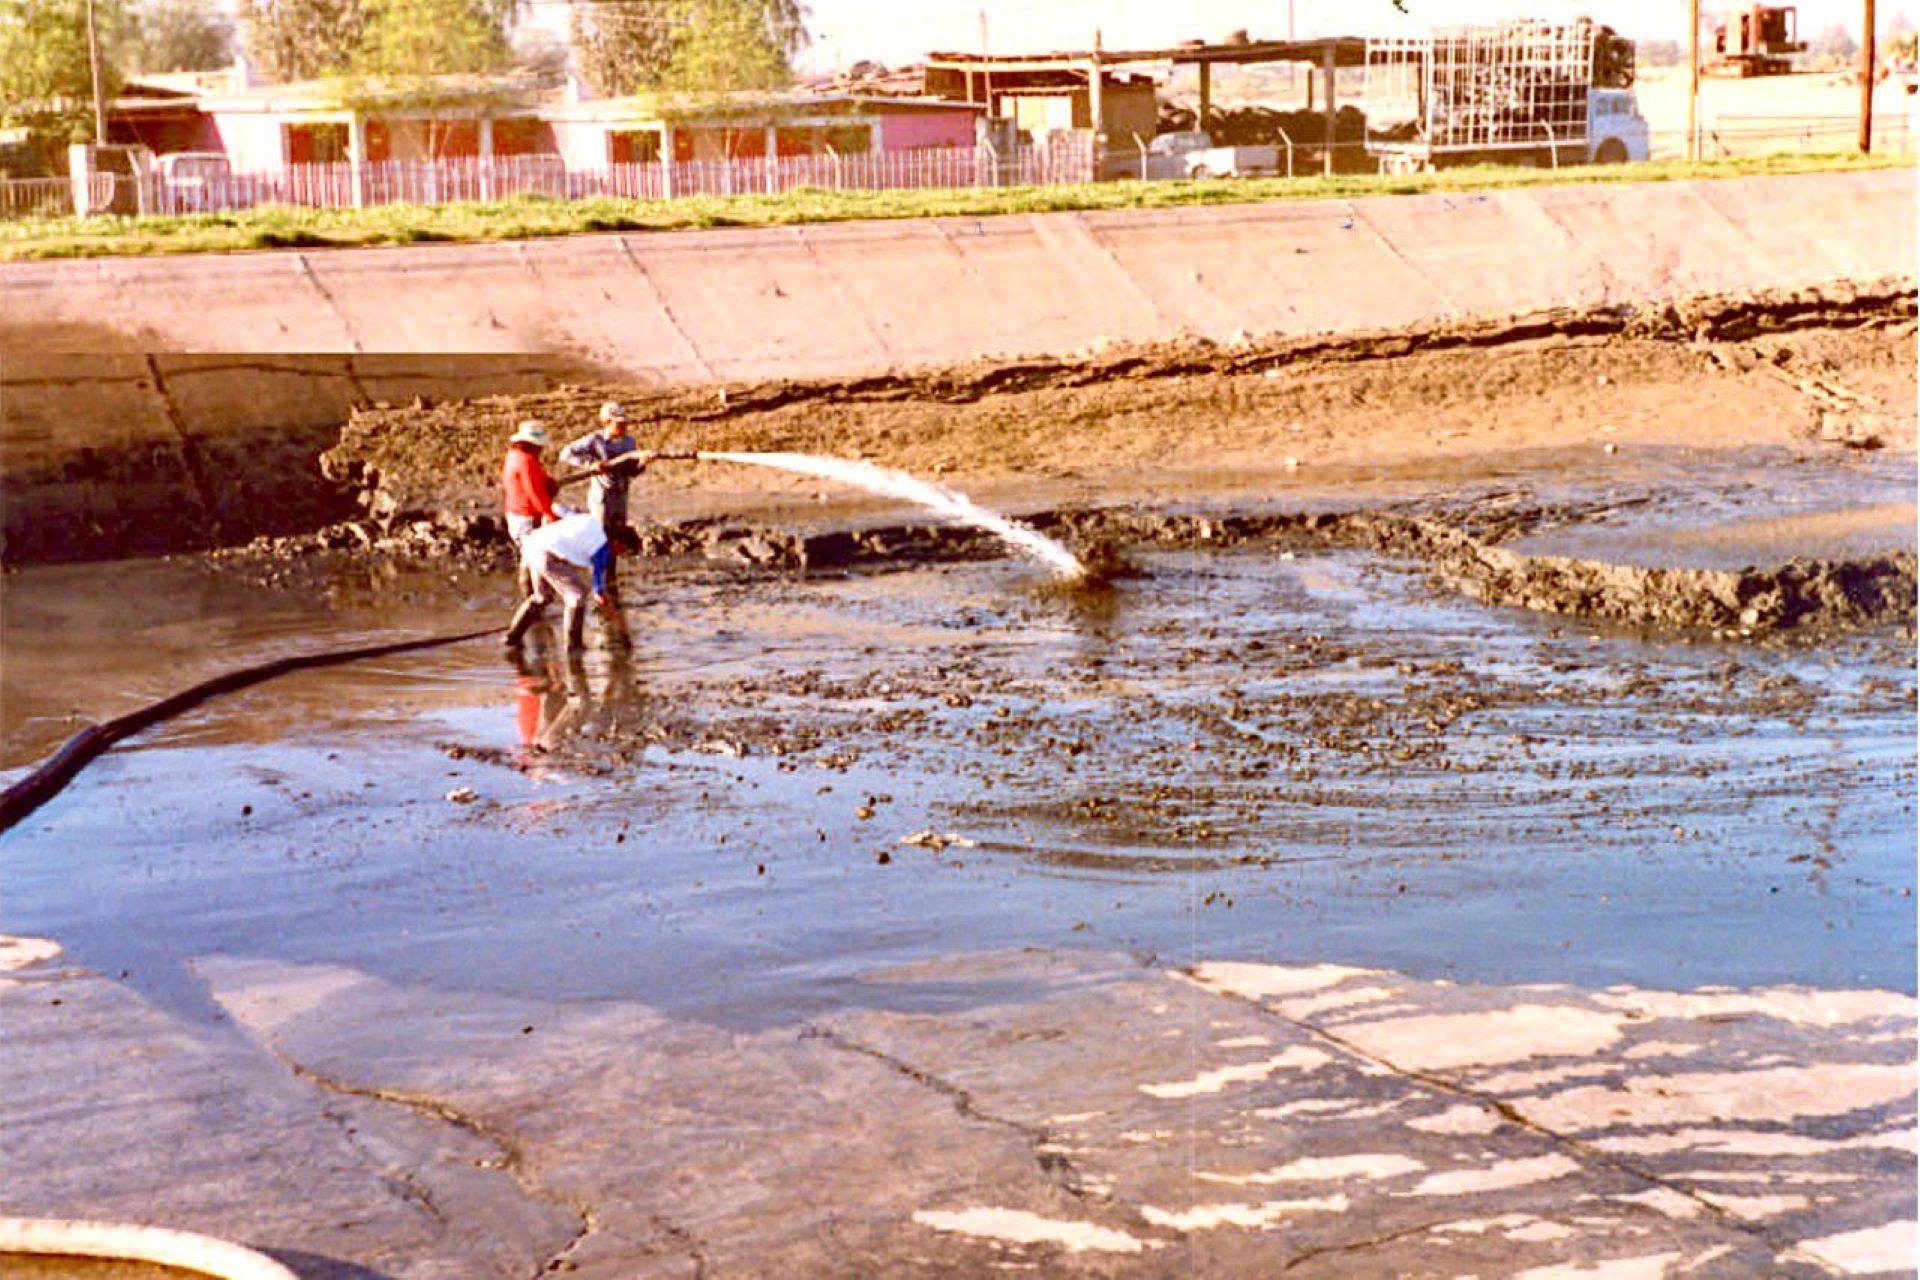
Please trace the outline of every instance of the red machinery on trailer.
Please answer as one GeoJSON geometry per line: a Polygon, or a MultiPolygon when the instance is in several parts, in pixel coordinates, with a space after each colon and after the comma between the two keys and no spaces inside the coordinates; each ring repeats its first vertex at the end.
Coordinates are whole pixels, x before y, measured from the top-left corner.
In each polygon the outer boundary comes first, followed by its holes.
{"type": "Polygon", "coordinates": [[[1715,51],[1718,57],[1703,69],[1710,74],[1743,78],[1788,73],[1791,69],[1788,55],[1805,51],[1806,43],[1798,38],[1796,9],[1792,7],[1753,5],[1749,9],[1733,14],[1715,29],[1715,51]]]}

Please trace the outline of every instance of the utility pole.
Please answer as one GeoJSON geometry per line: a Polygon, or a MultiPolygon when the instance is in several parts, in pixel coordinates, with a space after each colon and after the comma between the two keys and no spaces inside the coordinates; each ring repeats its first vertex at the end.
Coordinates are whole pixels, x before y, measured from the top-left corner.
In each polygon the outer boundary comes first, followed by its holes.
{"type": "Polygon", "coordinates": [[[1874,89],[1875,55],[1875,0],[1864,0],[1863,31],[1861,42],[1861,97],[1858,147],[1861,154],[1870,154],[1872,147],[1872,101],[1874,89]]]}
{"type": "Polygon", "coordinates": [[[1700,70],[1700,0],[1689,0],[1689,72],[1686,123],[1686,154],[1689,161],[1697,160],[1699,156],[1697,118],[1697,106],[1700,70]]]}
{"type": "Polygon", "coordinates": [[[103,145],[107,142],[106,114],[102,90],[99,45],[97,36],[94,0],[87,0],[86,14],[92,97],[95,131],[95,143],[103,145]]]}

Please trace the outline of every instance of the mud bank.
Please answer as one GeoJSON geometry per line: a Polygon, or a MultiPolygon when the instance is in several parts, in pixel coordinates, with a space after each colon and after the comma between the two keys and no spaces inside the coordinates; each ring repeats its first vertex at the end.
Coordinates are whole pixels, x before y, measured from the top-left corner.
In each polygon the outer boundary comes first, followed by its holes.
{"type": "MultiPolygon", "coordinates": [[[[1827,415],[1876,418],[1879,447],[1912,447],[1911,400],[1818,386],[1848,365],[1912,360],[1916,301],[1910,281],[1873,284],[1553,311],[1434,326],[1220,344],[1185,342],[1058,359],[974,363],[918,373],[665,390],[612,386],[355,412],[321,465],[334,480],[356,486],[386,509],[486,509],[492,501],[498,453],[518,416],[539,416],[562,435],[590,430],[600,401],[617,395],[641,418],[643,443],[659,449],[795,449],[868,457],[887,464],[988,482],[1009,472],[1112,474],[1128,463],[1170,464],[1181,471],[1251,462],[1271,469],[1285,463],[1285,434],[1302,443],[1353,434],[1370,448],[1399,451],[1407,442],[1395,436],[1470,405],[1486,419],[1512,408],[1541,418],[1522,445],[1609,434],[1618,427],[1552,404],[1556,399],[1607,387],[1616,414],[1635,383],[1667,393],[1675,383],[1692,384],[1693,399],[1760,389],[1793,408],[1797,434],[1813,441],[1827,415]]],[[[1779,428],[1749,422],[1747,436],[1772,439],[1779,428]]]]}
{"type": "MultiPolygon", "coordinates": [[[[1292,457],[1322,474],[1342,458],[1375,466],[1589,442],[1697,438],[1704,446],[1788,440],[1821,450],[1912,447],[1913,294],[1898,282],[1535,313],[1511,318],[1309,337],[1119,348],[1067,358],[972,363],[915,373],[665,389],[596,383],[592,367],[561,357],[352,357],[10,356],[0,375],[0,504],[5,513],[4,564],[188,551],[313,530],[360,510],[379,518],[490,511],[499,445],[519,416],[540,415],[560,435],[589,429],[600,400],[616,395],[648,418],[647,443],[662,447],[779,448],[864,457],[972,488],[1026,480],[1111,499],[1164,493],[1170,480],[1219,487],[1223,477],[1272,475],[1292,457]]],[[[643,486],[650,504],[682,518],[757,506],[803,491],[660,468],[643,486]]]]}
{"type": "MultiPolygon", "coordinates": [[[[1226,549],[1264,544],[1279,550],[1362,549],[1424,565],[1437,581],[1484,603],[1628,624],[1710,631],[1723,636],[1750,639],[1894,624],[1911,630],[1915,621],[1916,556],[1898,546],[1843,559],[1794,558],[1727,569],[1655,566],[1526,553],[1501,544],[1532,531],[1617,514],[1623,503],[1519,505],[1505,497],[1482,504],[1454,500],[1414,504],[1403,510],[1171,513],[1134,508],[1058,508],[1020,513],[1020,520],[1066,543],[1094,568],[1097,582],[1133,572],[1128,555],[1143,549],[1226,549]]],[[[792,573],[1004,559],[1009,551],[996,537],[975,529],[936,524],[875,522],[818,531],[710,517],[641,527],[641,556],[662,561],[698,559],[744,570],[792,573]]],[[[267,584],[291,585],[330,570],[304,561],[331,553],[503,573],[512,568],[503,527],[494,517],[405,512],[380,519],[349,521],[301,538],[265,538],[215,557],[218,563],[267,584]]]]}

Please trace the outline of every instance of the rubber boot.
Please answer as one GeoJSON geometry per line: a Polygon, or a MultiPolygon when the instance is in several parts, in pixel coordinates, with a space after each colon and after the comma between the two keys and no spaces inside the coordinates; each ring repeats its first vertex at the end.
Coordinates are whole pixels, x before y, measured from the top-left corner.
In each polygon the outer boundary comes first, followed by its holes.
{"type": "Polygon", "coordinates": [[[507,648],[518,648],[522,642],[526,633],[538,619],[543,611],[543,606],[539,601],[529,598],[520,604],[513,617],[503,643],[507,648]]]}
{"type": "Polygon", "coordinates": [[[584,628],[586,616],[585,601],[567,604],[565,611],[565,628],[567,649],[570,653],[584,649],[584,628]]]}

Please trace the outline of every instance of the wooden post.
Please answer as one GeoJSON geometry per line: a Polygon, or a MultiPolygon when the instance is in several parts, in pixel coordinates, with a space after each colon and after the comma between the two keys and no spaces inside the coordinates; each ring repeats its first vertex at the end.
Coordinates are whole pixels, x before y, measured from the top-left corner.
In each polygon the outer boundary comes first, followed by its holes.
{"type": "Polygon", "coordinates": [[[1198,129],[1203,132],[1210,132],[1211,83],[1211,63],[1202,60],[1198,63],[1199,85],[1198,129]]]}
{"type": "Polygon", "coordinates": [[[367,124],[363,116],[356,111],[349,117],[348,154],[352,205],[357,208],[365,206],[367,193],[366,184],[366,166],[368,162],[367,124]]]}
{"type": "Polygon", "coordinates": [[[1325,83],[1325,145],[1323,157],[1323,173],[1330,175],[1334,172],[1334,149],[1336,142],[1336,58],[1334,46],[1330,42],[1323,52],[1323,72],[1325,83]]]}
{"type": "Polygon", "coordinates": [[[766,169],[765,189],[767,194],[772,195],[778,193],[778,156],[777,125],[769,123],[765,130],[764,157],[766,169]]]}
{"type": "Polygon", "coordinates": [[[104,145],[107,141],[106,116],[101,78],[101,67],[99,46],[96,28],[94,0],[87,0],[86,14],[88,48],[96,144],[104,145]]]}
{"type": "Polygon", "coordinates": [[[1104,131],[1103,74],[1101,66],[1101,33],[1096,29],[1093,54],[1089,67],[1089,99],[1090,121],[1093,139],[1093,178],[1097,181],[1101,175],[1102,167],[1104,131]]]}
{"type": "Polygon", "coordinates": [[[493,120],[490,115],[482,115],[478,122],[478,158],[480,170],[480,197],[484,202],[495,199],[494,160],[494,143],[493,120]]]}
{"type": "Polygon", "coordinates": [[[1861,42],[1861,87],[1859,141],[1859,152],[1870,155],[1872,147],[1872,117],[1875,65],[1875,0],[1864,0],[1863,31],[1861,42]]]}
{"type": "Polygon", "coordinates": [[[1690,32],[1689,37],[1689,72],[1686,121],[1686,155],[1690,162],[1699,159],[1697,113],[1700,67],[1700,0],[1690,0],[1689,9],[1690,32]]]}

